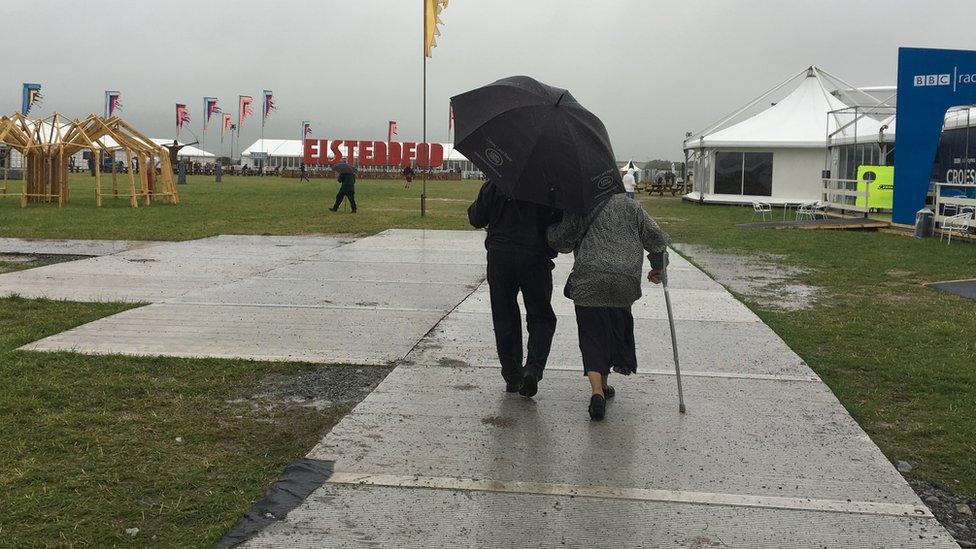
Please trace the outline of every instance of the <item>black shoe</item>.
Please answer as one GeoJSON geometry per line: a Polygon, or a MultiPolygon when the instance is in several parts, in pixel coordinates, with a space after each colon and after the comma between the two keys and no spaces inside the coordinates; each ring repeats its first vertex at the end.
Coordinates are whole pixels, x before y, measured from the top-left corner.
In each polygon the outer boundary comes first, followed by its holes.
{"type": "Polygon", "coordinates": [[[338,211],[337,208],[329,208],[329,211],[333,212],[337,212],[338,211]]]}
{"type": "Polygon", "coordinates": [[[356,210],[352,210],[351,212],[352,214],[356,214],[357,212],[356,210]]]}
{"type": "Polygon", "coordinates": [[[589,413],[591,420],[599,421],[604,420],[606,408],[606,401],[603,395],[597,394],[592,394],[589,406],[589,413]]]}
{"type": "Polygon", "coordinates": [[[524,397],[530,398],[536,395],[538,390],[538,376],[532,373],[524,374],[521,385],[518,393],[524,397]]]}
{"type": "Polygon", "coordinates": [[[615,395],[615,389],[611,386],[608,385],[603,388],[603,391],[605,399],[610,399],[614,397],[615,395]]]}
{"type": "Polygon", "coordinates": [[[505,389],[506,393],[514,393],[519,392],[520,388],[520,383],[516,382],[506,382],[506,386],[505,389]]]}

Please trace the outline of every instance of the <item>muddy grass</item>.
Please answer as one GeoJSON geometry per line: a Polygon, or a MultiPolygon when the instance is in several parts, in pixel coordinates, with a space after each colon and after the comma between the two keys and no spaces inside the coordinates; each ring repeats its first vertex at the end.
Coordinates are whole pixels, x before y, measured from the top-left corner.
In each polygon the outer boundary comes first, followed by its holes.
{"type": "Polygon", "coordinates": [[[42,266],[91,258],[92,256],[80,255],[48,254],[0,253],[0,274],[33,268],[42,266]]]}
{"type": "Polygon", "coordinates": [[[741,255],[718,252],[704,246],[676,243],[673,247],[705,270],[717,281],[738,294],[746,296],[763,308],[775,310],[793,311],[811,309],[822,294],[822,289],[800,283],[796,280],[798,276],[810,272],[804,268],[790,265],[787,256],[772,254],[741,255]]]}

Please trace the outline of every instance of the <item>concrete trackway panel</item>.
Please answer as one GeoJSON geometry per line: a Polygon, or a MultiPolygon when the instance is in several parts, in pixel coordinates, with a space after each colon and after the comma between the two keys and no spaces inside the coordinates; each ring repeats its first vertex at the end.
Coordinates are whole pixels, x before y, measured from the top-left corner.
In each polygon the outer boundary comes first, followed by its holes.
{"type": "Polygon", "coordinates": [[[154,242],[115,240],[82,240],[46,239],[0,238],[0,253],[17,254],[95,256],[109,255],[151,245],[154,242]]]}
{"type": "MultiPolygon", "coordinates": [[[[23,349],[47,351],[66,350],[95,354],[120,354],[386,364],[403,359],[432,327],[484,281],[484,254],[480,239],[464,234],[453,240],[440,231],[388,231],[377,236],[358,240],[311,237],[224,237],[163,245],[89,261],[28,278],[27,282],[46,291],[68,281],[85,280],[97,285],[99,272],[121,272],[134,287],[124,286],[121,296],[155,302],[147,307],[130,310],[27,345],[23,349]],[[442,252],[465,258],[461,265],[445,264],[430,259],[442,252]],[[138,288],[149,279],[166,282],[165,290],[138,288]],[[53,278],[49,284],[37,283],[46,276],[53,278]],[[179,283],[183,291],[176,291],[169,283],[179,283]]],[[[12,285],[0,276],[0,289],[12,285]]],[[[89,291],[85,298],[107,294],[89,291]]]]}
{"type": "MultiPolygon", "coordinates": [[[[582,376],[572,304],[560,294],[571,267],[569,257],[557,259],[554,304],[559,322],[548,369],[535,400],[504,393],[495,355],[487,288],[484,284],[438,324],[397,369],[327,435],[308,457],[335,461],[335,476],[286,517],[251,541],[248,547],[462,547],[560,547],[564,546],[677,547],[956,547],[952,540],[893,467],[808,366],[745,306],[680,256],[673,259],[671,283],[689,413],[678,415],[670,338],[661,287],[644,284],[644,297],[634,306],[639,375],[612,378],[618,392],[603,423],[587,420],[588,386],[582,376]]],[[[466,253],[445,245],[446,258],[463,260],[466,253]]],[[[366,250],[377,244],[363,240],[354,245],[366,250]]]]}
{"type": "Polygon", "coordinates": [[[14,294],[30,298],[64,299],[78,301],[161,302],[190,293],[251,277],[275,268],[283,263],[300,261],[303,257],[342,245],[346,240],[329,237],[283,237],[220,236],[193,241],[158,243],[92,259],[57,264],[8,274],[0,276],[0,296],[14,294]]]}

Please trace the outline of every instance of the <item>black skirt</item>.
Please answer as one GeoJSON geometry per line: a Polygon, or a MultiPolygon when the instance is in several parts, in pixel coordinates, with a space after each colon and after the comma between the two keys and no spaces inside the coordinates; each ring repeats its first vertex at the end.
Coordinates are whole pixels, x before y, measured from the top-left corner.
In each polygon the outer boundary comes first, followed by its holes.
{"type": "Polygon", "coordinates": [[[634,322],[630,307],[585,307],[576,305],[575,309],[578,328],[579,342],[583,360],[584,375],[592,371],[607,375],[612,371],[625,375],[636,372],[637,364],[634,331],[634,322]]]}

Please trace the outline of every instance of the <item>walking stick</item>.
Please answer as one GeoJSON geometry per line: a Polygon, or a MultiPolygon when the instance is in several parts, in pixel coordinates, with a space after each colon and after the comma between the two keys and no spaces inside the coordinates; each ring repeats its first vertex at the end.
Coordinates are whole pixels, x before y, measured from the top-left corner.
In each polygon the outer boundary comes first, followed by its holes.
{"type": "Polygon", "coordinates": [[[663,255],[664,259],[664,267],[662,271],[662,280],[668,316],[675,369],[679,402],[679,412],[684,414],[686,409],[683,396],[679,360],[674,321],[671,302],[668,287],[668,278],[669,256],[666,249],[663,255]]]}

